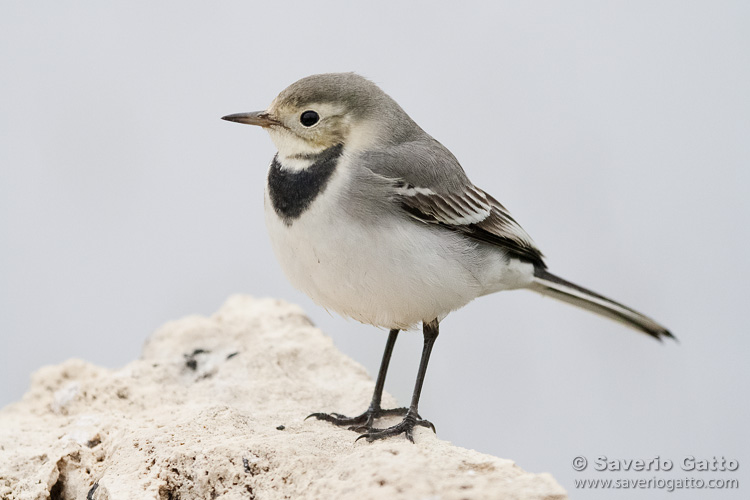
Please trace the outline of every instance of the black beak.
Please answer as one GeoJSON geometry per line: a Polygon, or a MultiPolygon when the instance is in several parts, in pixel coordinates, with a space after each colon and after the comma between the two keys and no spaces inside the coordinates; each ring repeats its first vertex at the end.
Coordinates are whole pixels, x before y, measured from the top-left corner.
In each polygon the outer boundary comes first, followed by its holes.
{"type": "Polygon", "coordinates": [[[273,118],[265,111],[259,111],[253,112],[232,114],[222,117],[223,120],[232,121],[234,122],[264,127],[269,127],[275,125],[280,125],[280,122],[273,118]]]}

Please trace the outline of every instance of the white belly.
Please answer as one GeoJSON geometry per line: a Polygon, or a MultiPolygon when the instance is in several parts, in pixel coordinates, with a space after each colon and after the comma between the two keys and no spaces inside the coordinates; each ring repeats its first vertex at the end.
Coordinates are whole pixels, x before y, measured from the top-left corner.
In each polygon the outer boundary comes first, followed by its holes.
{"type": "Polygon", "coordinates": [[[478,296],[505,288],[515,288],[513,275],[501,251],[477,251],[476,244],[452,232],[393,216],[372,217],[367,224],[337,206],[347,174],[346,169],[337,169],[326,189],[299,218],[287,226],[273,209],[267,191],[265,203],[266,222],[274,251],[290,282],[320,305],[361,322],[387,328],[409,329],[422,321],[441,319],[451,311],[461,307],[478,296]]]}

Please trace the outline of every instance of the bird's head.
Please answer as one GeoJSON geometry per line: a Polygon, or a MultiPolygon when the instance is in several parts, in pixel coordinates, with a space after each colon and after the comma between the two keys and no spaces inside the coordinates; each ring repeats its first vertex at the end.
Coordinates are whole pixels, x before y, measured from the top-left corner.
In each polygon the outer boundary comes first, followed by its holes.
{"type": "Polygon", "coordinates": [[[266,110],[223,116],[225,120],[260,126],[268,131],[281,156],[301,156],[314,154],[341,143],[349,150],[362,150],[382,144],[395,143],[406,140],[422,131],[396,103],[376,85],[365,78],[353,73],[330,73],[309,76],[294,83],[281,92],[266,110]]]}

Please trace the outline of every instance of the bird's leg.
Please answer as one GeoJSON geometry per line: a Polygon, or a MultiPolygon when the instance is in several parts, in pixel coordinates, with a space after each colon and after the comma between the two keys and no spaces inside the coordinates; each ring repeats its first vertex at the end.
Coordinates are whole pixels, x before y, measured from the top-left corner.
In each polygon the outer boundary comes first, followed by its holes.
{"type": "Polygon", "coordinates": [[[349,429],[361,432],[365,432],[371,430],[375,419],[384,416],[398,415],[401,416],[407,414],[409,408],[398,408],[383,410],[381,407],[382,394],[384,387],[385,380],[391,357],[399,331],[398,329],[390,330],[377,378],[373,395],[369,408],[363,414],[353,417],[349,417],[336,413],[313,413],[306,418],[314,417],[320,420],[324,420],[340,426],[350,426],[349,429]]]}
{"type": "Polygon", "coordinates": [[[437,318],[432,321],[423,323],[423,329],[424,343],[419,368],[410,406],[406,412],[403,421],[394,426],[384,429],[377,429],[371,428],[356,439],[365,438],[369,442],[404,433],[409,440],[413,443],[413,429],[416,425],[428,427],[435,431],[433,424],[428,421],[421,418],[418,413],[418,405],[429,359],[434,343],[439,333],[439,324],[437,318]]]}

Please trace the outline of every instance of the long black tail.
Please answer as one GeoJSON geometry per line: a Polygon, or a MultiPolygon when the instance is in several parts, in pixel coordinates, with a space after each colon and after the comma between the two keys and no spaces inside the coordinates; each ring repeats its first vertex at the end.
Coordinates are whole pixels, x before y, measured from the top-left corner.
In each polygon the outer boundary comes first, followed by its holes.
{"type": "Polygon", "coordinates": [[[650,318],[636,311],[603,296],[567,281],[540,268],[536,268],[534,282],[529,288],[534,291],[580,307],[623,323],[630,327],[645,333],[659,340],[663,337],[675,338],[668,330],[650,318]]]}

